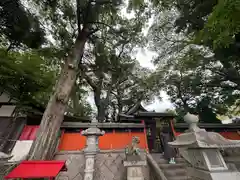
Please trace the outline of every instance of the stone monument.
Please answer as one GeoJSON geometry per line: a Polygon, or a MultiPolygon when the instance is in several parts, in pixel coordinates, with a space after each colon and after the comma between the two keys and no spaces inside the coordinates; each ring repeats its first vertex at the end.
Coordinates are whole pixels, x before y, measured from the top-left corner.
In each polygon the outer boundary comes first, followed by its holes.
{"type": "Polygon", "coordinates": [[[132,143],[128,145],[128,146],[125,151],[126,157],[125,161],[124,162],[124,167],[127,167],[127,180],[144,180],[143,172],[143,168],[142,167],[147,165],[147,164],[146,160],[142,160],[140,156],[140,150],[138,147],[138,143],[139,145],[140,141],[139,137],[133,137],[132,139],[132,143]]]}
{"type": "Polygon", "coordinates": [[[84,180],[93,180],[94,167],[95,161],[95,157],[97,153],[99,150],[98,146],[98,142],[99,136],[101,136],[105,134],[105,132],[100,130],[97,126],[98,123],[97,120],[92,120],[92,121],[89,128],[83,131],[82,130],[82,135],[86,136],[87,141],[86,143],[86,147],[84,150],[85,161],[84,180]]]}
{"type": "Polygon", "coordinates": [[[234,171],[229,170],[220,152],[221,149],[228,148],[240,148],[240,141],[235,141],[226,139],[218,133],[212,132],[208,132],[204,129],[200,129],[197,125],[198,121],[199,121],[198,116],[193,115],[188,113],[188,114],[184,116],[184,120],[189,124],[189,129],[184,133],[178,136],[175,141],[168,143],[172,146],[180,149],[180,154],[192,165],[188,168],[188,172],[192,179],[199,180],[224,180],[226,179],[231,180],[235,180],[240,179],[240,172],[234,171]]]}

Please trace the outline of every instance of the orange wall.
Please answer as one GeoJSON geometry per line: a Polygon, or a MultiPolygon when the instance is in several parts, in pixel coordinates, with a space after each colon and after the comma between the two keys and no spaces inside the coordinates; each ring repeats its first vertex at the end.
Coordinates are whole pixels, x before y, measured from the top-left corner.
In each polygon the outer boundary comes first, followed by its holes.
{"type": "Polygon", "coordinates": [[[103,150],[112,149],[122,149],[126,148],[126,146],[132,142],[132,137],[136,136],[140,138],[140,142],[139,147],[142,149],[147,149],[146,137],[144,133],[142,132],[132,132],[126,133],[122,132],[124,133],[108,133],[103,136],[99,138],[99,148],[103,150]]]}
{"type": "Polygon", "coordinates": [[[236,132],[220,132],[221,135],[226,138],[232,140],[240,140],[240,135],[236,132]]]}
{"type": "MultiPolygon", "coordinates": [[[[118,149],[122,149],[126,148],[127,145],[131,143],[133,135],[134,136],[136,136],[140,138],[140,142],[139,147],[142,149],[147,149],[147,143],[146,136],[144,132],[116,132],[118,133],[112,132],[114,133],[107,133],[99,138],[99,148],[102,150],[118,149]]],[[[64,151],[69,151],[80,150],[84,148],[86,143],[86,137],[83,136],[79,133],[64,133],[61,139],[60,145],[59,146],[59,150],[64,151]]]]}
{"type": "Polygon", "coordinates": [[[67,151],[72,150],[72,151],[77,150],[81,150],[84,146],[85,148],[86,138],[86,137],[81,135],[80,133],[64,133],[61,138],[61,140],[59,146],[59,150],[63,151],[67,151]]]}

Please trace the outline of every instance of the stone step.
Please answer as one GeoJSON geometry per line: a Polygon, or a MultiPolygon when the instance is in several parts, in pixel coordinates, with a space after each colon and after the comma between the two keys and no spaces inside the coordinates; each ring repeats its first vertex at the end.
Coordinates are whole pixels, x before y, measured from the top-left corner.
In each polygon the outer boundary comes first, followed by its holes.
{"type": "Polygon", "coordinates": [[[193,178],[186,176],[177,176],[173,177],[167,177],[168,180],[190,180],[193,178]]]}
{"type": "Polygon", "coordinates": [[[185,169],[186,168],[186,164],[184,163],[170,164],[159,164],[161,163],[158,164],[160,168],[165,169],[182,169],[180,168],[185,169]]]}
{"type": "Polygon", "coordinates": [[[180,176],[186,176],[187,174],[187,170],[182,168],[177,168],[179,169],[166,169],[164,170],[164,174],[169,177],[180,176]]]}
{"type": "MultiPolygon", "coordinates": [[[[151,156],[154,157],[158,157],[163,158],[164,157],[164,153],[151,153],[151,156]]],[[[181,156],[177,155],[177,159],[179,156],[181,159],[181,156]]]]}
{"type": "Polygon", "coordinates": [[[155,161],[158,159],[164,158],[163,154],[161,153],[151,153],[151,155],[155,161]]]}
{"type": "MultiPolygon", "coordinates": [[[[159,159],[154,159],[157,163],[162,164],[168,164],[169,161],[163,158],[159,159]]],[[[178,163],[185,163],[186,161],[182,158],[175,158],[175,162],[178,163]]]]}
{"type": "MultiPolygon", "coordinates": [[[[159,153],[152,153],[151,155],[156,162],[159,163],[168,163],[168,160],[165,159],[163,154],[159,153]]],[[[186,161],[181,157],[176,157],[175,160],[177,162],[181,162],[181,163],[186,161]]]]}

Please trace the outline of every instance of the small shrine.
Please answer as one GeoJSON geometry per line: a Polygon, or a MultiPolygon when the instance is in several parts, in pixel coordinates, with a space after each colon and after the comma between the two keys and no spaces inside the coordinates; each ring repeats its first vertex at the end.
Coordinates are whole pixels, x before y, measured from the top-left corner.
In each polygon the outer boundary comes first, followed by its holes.
{"type": "Polygon", "coordinates": [[[188,113],[184,118],[185,122],[189,124],[189,129],[184,133],[177,136],[175,141],[168,143],[172,146],[179,149],[180,154],[189,162],[190,166],[188,168],[188,172],[191,177],[195,179],[204,180],[219,180],[224,179],[235,180],[240,179],[240,172],[230,170],[224,160],[220,151],[225,148],[240,148],[240,141],[234,140],[229,140],[225,138],[218,133],[212,132],[208,132],[204,129],[200,129],[197,125],[198,121],[199,121],[198,116],[193,115],[188,113]]]}
{"type": "Polygon", "coordinates": [[[117,118],[119,122],[123,124],[128,123],[135,123],[135,124],[143,122],[146,130],[147,138],[148,148],[150,152],[161,152],[163,151],[163,147],[160,136],[161,130],[163,126],[171,127],[171,121],[174,119],[175,115],[171,113],[150,111],[146,110],[141,103],[141,101],[137,102],[134,106],[124,113],[119,113],[117,118]]]}

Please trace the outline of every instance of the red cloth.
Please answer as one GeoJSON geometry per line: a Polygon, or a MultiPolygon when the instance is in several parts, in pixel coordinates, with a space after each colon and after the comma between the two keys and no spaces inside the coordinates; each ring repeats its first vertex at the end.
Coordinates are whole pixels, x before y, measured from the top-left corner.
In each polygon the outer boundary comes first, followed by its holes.
{"type": "Polygon", "coordinates": [[[65,162],[66,161],[23,161],[5,177],[5,179],[20,178],[52,178],[57,176],[60,171],[64,168],[65,162]]]}

